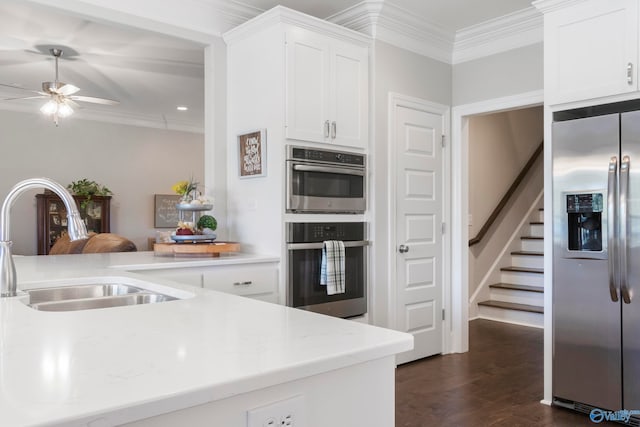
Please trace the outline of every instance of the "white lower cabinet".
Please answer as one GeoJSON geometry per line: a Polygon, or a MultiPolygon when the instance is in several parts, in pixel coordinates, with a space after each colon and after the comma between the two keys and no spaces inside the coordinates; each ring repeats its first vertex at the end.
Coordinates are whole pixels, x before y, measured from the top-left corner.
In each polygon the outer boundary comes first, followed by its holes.
{"type": "Polygon", "coordinates": [[[228,266],[212,267],[203,272],[203,287],[205,288],[252,298],[274,303],[278,303],[278,268],[274,265],[243,265],[239,266],[228,266]]]}
{"type": "Polygon", "coordinates": [[[161,269],[134,271],[135,273],[174,281],[178,283],[199,287],[203,287],[202,280],[203,275],[200,268],[165,268],[161,269]]]}
{"type": "Polygon", "coordinates": [[[189,285],[252,298],[274,303],[278,303],[278,292],[279,272],[278,265],[274,263],[268,264],[249,264],[183,268],[170,268],[136,271],[135,273],[171,280],[180,283],[189,285]]]}

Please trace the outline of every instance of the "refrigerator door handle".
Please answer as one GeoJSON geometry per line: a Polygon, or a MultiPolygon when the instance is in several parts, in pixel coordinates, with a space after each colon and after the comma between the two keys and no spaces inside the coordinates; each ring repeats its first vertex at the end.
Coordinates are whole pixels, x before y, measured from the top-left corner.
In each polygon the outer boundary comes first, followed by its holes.
{"type": "Polygon", "coordinates": [[[619,235],[619,240],[620,244],[619,251],[619,263],[620,291],[623,301],[627,304],[631,303],[630,293],[628,287],[628,276],[627,265],[628,257],[627,242],[628,230],[627,226],[628,222],[628,206],[630,157],[625,155],[622,160],[620,167],[620,193],[619,197],[620,203],[619,210],[619,235]]]}
{"type": "Polygon", "coordinates": [[[618,292],[616,256],[616,220],[617,178],[617,172],[618,166],[617,157],[613,156],[610,160],[608,170],[607,217],[608,239],[608,262],[609,286],[611,301],[618,302],[618,292]]]}

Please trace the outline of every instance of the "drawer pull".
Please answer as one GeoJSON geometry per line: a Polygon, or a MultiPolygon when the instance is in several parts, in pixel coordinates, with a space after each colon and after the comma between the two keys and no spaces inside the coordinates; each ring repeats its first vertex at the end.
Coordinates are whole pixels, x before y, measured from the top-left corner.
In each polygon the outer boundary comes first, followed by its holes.
{"type": "Polygon", "coordinates": [[[245,281],[243,282],[234,282],[233,285],[236,286],[248,286],[252,284],[252,281],[245,281]]]}

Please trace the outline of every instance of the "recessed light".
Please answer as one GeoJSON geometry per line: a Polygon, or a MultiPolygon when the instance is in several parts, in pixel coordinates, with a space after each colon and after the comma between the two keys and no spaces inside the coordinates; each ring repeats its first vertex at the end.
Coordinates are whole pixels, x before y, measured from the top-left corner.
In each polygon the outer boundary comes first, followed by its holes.
{"type": "Polygon", "coordinates": [[[180,105],[175,108],[179,111],[187,111],[188,109],[188,107],[183,105],[180,105]]]}

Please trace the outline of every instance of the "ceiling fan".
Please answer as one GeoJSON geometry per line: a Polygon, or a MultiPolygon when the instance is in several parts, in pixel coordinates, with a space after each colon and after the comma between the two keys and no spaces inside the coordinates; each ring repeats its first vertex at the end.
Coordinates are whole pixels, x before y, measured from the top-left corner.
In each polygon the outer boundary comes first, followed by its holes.
{"type": "Polygon", "coordinates": [[[115,105],[120,103],[117,101],[94,97],[75,95],[80,89],[74,85],[60,82],[58,78],[58,60],[63,54],[63,50],[58,48],[52,48],[49,50],[55,61],[55,80],[52,82],[42,82],[42,91],[30,90],[17,86],[0,83],[0,86],[10,87],[16,89],[26,90],[38,94],[34,96],[7,98],[3,100],[38,99],[49,99],[39,110],[44,114],[52,117],[54,122],[58,127],[59,118],[69,117],[74,112],[73,108],[80,108],[76,101],[108,105],[115,105]]]}

